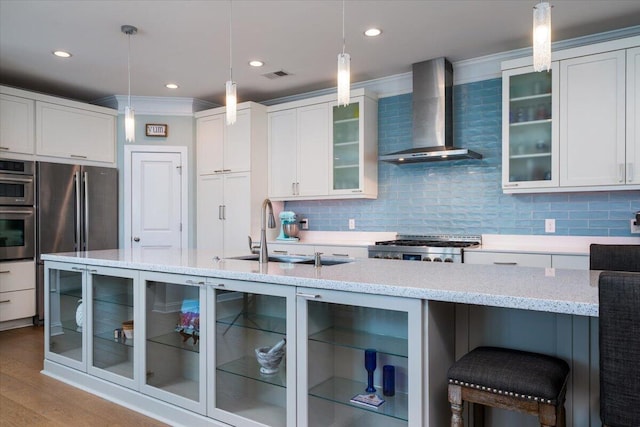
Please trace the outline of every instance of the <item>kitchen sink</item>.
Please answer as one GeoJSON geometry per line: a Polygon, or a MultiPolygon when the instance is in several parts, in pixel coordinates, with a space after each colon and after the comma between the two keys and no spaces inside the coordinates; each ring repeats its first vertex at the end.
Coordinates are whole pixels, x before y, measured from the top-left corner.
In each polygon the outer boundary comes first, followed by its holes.
{"type": "MultiPolygon", "coordinates": [[[[288,263],[308,265],[314,265],[315,261],[313,257],[309,256],[285,255],[272,255],[268,257],[268,262],[288,263]]],[[[328,266],[353,262],[355,260],[351,258],[342,259],[336,258],[321,258],[321,264],[324,266],[328,266]]],[[[258,261],[260,256],[257,254],[250,255],[234,257],[230,257],[229,259],[241,260],[258,261]]]]}

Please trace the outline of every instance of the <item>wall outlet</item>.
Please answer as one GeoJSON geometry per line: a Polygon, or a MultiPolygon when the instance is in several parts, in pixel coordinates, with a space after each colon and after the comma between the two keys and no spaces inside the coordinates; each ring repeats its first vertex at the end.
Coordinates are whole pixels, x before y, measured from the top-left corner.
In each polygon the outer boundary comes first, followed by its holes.
{"type": "Polygon", "coordinates": [[[302,230],[308,230],[309,228],[309,220],[306,218],[304,218],[299,221],[302,230]]]}
{"type": "Polygon", "coordinates": [[[555,228],[555,219],[545,219],[545,232],[548,233],[555,233],[556,229],[555,228]]]}
{"type": "Polygon", "coordinates": [[[630,230],[631,234],[640,234],[640,222],[637,223],[637,225],[633,223],[635,223],[638,222],[634,219],[631,219],[630,222],[630,230]]]}
{"type": "Polygon", "coordinates": [[[352,218],[348,220],[348,227],[350,230],[354,230],[355,228],[355,219],[352,218]]]}

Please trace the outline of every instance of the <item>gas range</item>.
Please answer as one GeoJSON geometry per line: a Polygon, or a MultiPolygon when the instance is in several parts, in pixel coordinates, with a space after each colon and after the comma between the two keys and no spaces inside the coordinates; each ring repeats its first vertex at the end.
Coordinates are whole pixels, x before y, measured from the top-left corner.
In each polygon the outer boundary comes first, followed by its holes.
{"type": "Polygon", "coordinates": [[[463,263],[463,249],[466,248],[478,247],[481,243],[481,236],[472,235],[470,236],[448,235],[399,235],[396,240],[375,242],[375,245],[368,246],[368,254],[369,258],[378,258],[404,260],[435,262],[463,263]]]}

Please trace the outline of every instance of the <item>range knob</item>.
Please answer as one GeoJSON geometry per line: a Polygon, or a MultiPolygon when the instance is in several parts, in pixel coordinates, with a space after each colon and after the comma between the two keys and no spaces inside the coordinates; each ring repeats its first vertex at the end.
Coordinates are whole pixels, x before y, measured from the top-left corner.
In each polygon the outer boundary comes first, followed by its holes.
{"type": "Polygon", "coordinates": [[[374,258],[381,259],[382,257],[382,255],[380,254],[376,254],[375,253],[374,258]]]}
{"type": "Polygon", "coordinates": [[[447,258],[443,261],[446,263],[453,263],[453,259],[449,258],[447,258]]]}
{"type": "Polygon", "coordinates": [[[427,257],[425,257],[421,260],[424,261],[430,262],[432,261],[431,258],[427,257]]]}
{"type": "Polygon", "coordinates": [[[399,255],[395,255],[393,258],[393,259],[400,260],[401,258],[401,256],[399,255]]]}
{"type": "Polygon", "coordinates": [[[437,257],[433,259],[433,262],[442,262],[442,259],[437,257]]]}
{"type": "Polygon", "coordinates": [[[384,258],[387,259],[393,259],[391,255],[385,255],[384,258]]]}

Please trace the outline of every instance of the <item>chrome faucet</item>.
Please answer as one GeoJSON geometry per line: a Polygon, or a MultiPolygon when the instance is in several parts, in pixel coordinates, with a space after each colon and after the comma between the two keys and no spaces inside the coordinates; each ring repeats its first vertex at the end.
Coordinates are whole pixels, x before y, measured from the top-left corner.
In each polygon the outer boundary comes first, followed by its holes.
{"type": "MultiPolygon", "coordinates": [[[[263,264],[268,262],[268,253],[266,233],[266,229],[267,225],[266,222],[267,208],[268,210],[268,227],[272,229],[276,227],[275,220],[273,212],[273,207],[271,202],[268,198],[263,201],[261,208],[261,227],[260,242],[258,247],[259,251],[259,263],[263,264]]],[[[252,244],[250,239],[250,246],[254,249],[252,244]]]]}

